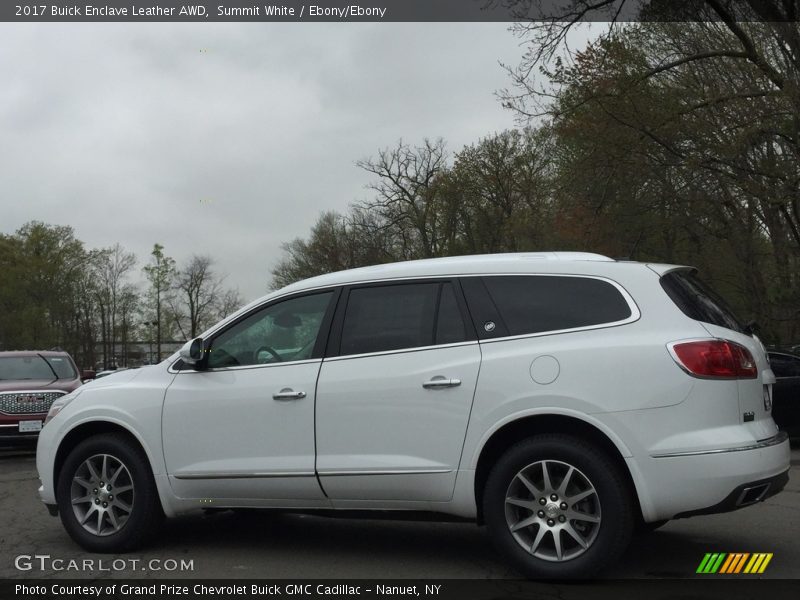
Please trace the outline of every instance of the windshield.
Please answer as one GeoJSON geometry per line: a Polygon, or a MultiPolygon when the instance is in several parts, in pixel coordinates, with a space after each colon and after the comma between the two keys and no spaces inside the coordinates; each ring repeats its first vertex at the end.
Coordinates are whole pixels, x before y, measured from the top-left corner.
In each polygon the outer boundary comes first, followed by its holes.
{"type": "Polygon", "coordinates": [[[52,356],[46,357],[39,355],[7,357],[0,357],[0,380],[42,380],[65,379],[75,379],[77,375],[71,362],[66,356],[52,356]]]}

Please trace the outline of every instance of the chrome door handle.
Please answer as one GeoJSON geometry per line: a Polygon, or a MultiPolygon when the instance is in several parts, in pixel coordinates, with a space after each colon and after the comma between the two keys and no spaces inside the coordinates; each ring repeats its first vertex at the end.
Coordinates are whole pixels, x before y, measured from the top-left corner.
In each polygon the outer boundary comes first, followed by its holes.
{"type": "Polygon", "coordinates": [[[430,389],[451,387],[455,387],[461,385],[461,379],[450,379],[438,376],[426,381],[422,384],[423,388],[430,389]]]}
{"type": "Polygon", "coordinates": [[[272,395],[274,400],[293,400],[302,399],[306,397],[306,393],[302,391],[295,392],[290,388],[285,388],[277,392],[272,395]]]}

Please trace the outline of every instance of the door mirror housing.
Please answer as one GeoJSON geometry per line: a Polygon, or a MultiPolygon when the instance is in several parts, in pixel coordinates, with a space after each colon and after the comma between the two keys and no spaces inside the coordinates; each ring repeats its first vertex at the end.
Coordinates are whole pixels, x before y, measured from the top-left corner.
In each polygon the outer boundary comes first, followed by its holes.
{"type": "Polygon", "coordinates": [[[204,341],[202,337],[198,337],[185,343],[179,352],[180,358],[186,363],[192,365],[196,365],[201,362],[204,356],[204,341]]]}

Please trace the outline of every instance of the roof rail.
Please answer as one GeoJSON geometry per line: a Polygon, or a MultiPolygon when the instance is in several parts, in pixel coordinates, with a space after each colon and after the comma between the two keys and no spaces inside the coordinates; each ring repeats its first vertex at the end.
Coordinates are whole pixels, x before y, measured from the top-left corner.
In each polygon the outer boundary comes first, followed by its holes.
{"type": "Polygon", "coordinates": [[[543,251],[541,252],[529,252],[489,255],[487,256],[494,256],[508,258],[512,258],[516,257],[523,260],[548,260],[571,261],[591,261],[614,262],[614,259],[607,256],[595,253],[567,251],[543,251]]]}

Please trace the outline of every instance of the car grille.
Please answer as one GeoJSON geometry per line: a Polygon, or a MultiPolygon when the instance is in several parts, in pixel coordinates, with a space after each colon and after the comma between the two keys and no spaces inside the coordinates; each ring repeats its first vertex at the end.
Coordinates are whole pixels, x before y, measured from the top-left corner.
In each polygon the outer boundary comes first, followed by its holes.
{"type": "Polygon", "coordinates": [[[61,391],[52,391],[42,392],[34,391],[26,392],[10,392],[0,393],[0,412],[13,415],[20,414],[27,414],[44,413],[48,412],[52,403],[58,398],[66,394],[61,391]]]}

